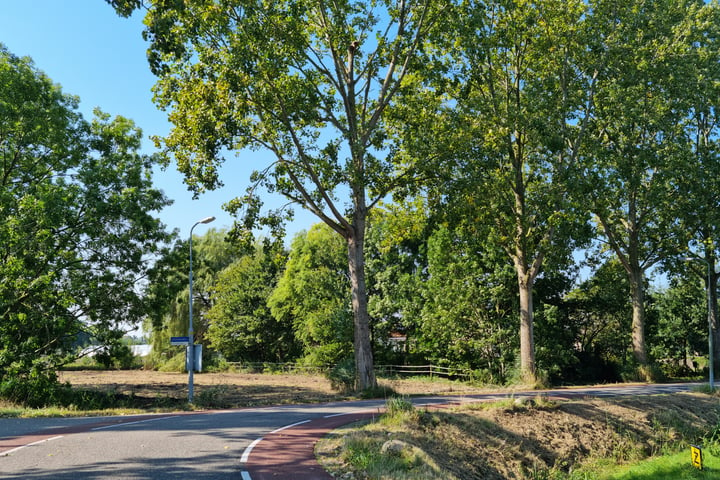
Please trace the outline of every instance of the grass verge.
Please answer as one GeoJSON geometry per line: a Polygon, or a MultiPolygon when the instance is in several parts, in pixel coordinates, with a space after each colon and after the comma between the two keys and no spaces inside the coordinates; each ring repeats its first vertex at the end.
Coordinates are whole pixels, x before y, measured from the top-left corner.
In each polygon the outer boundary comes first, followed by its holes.
{"type": "Polygon", "coordinates": [[[695,472],[690,465],[689,451],[684,449],[691,443],[714,443],[714,428],[720,421],[717,398],[697,393],[603,400],[595,399],[555,403],[543,397],[530,401],[505,400],[491,404],[475,404],[446,410],[421,410],[388,404],[388,413],[375,423],[334,432],[318,444],[316,452],[319,460],[336,478],[420,479],[485,479],[580,480],[613,479],[633,465],[648,458],[681,452],[676,458],[686,465],[662,464],[650,473],[632,473],[619,479],[683,478],[671,474],[685,475],[689,478],[720,478],[720,471],[715,468],[717,458],[711,449],[707,450],[706,472],[695,472]],[[669,472],[667,477],[658,476],[664,471],[669,472]],[[389,456],[388,451],[400,452],[389,456]]]}

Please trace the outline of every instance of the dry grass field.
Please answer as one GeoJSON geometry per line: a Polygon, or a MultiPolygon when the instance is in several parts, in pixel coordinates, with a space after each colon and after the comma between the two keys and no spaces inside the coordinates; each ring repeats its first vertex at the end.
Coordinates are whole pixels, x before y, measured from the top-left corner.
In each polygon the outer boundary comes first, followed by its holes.
{"type": "MultiPolygon", "coordinates": [[[[228,373],[203,373],[194,375],[195,400],[199,406],[211,408],[232,408],[263,405],[320,402],[346,399],[350,397],[334,391],[326,377],[319,375],[228,373]]],[[[74,388],[92,390],[130,398],[140,407],[179,405],[187,400],[188,374],[140,370],[114,371],[81,370],[59,372],[59,379],[63,382],[69,382],[74,388]]],[[[443,380],[394,379],[380,381],[381,385],[389,387],[399,395],[436,395],[466,393],[480,393],[489,391],[460,383],[443,380]]]]}

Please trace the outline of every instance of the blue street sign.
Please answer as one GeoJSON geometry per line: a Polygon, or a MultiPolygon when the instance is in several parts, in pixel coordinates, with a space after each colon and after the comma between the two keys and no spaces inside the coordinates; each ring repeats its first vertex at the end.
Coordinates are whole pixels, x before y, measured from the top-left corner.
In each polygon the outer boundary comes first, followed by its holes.
{"type": "Polygon", "coordinates": [[[170,341],[171,345],[189,345],[189,341],[190,341],[188,336],[184,336],[180,337],[171,337],[170,341]]]}

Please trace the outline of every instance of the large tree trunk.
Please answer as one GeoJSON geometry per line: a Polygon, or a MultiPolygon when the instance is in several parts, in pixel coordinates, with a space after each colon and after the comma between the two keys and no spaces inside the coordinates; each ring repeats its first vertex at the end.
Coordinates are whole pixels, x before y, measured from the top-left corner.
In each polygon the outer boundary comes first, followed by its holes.
{"type": "Polygon", "coordinates": [[[713,375],[717,372],[720,365],[720,341],[718,327],[718,321],[717,317],[718,313],[717,284],[719,275],[715,272],[716,263],[716,259],[712,250],[706,249],[707,274],[706,283],[708,302],[708,334],[712,344],[713,354],[713,375]]]}
{"type": "Polygon", "coordinates": [[[631,272],[630,277],[632,304],[632,345],[635,359],[640,366],[647,366],[648,364],[645,337],[645,318],[644,297],[643,274],[639,269],[631,272]]]}
{"type": "Polygon", "coordinates": [[[377,387],[374,371],[374,363],[371,343],[365,272],[364,246],[365,234],[365,217],[361,214],[355,214],[353,230],[347,238],[348,246],[349,270],[351,286],[351,294],[354,324],[354,346],[356,373],[356,389],[361,390],[377,387]]]}
{"type": "Polygon", "coordinates": [[[530,383],[535,383],[536,379],[536,374],[533,325],[533,291],[532,293],[533,282],[528,280],[527,276],[518,271],[519,301],[520,299],[520,347],[521,373],[523,381],[530,383]]]}

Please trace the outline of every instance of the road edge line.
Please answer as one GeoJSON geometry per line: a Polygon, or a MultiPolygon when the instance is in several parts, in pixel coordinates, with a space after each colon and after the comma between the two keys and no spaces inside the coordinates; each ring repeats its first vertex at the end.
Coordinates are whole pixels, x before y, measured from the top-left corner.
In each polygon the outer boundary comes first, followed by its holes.
{"type": "Polygon", "coordinates": [[[64,435],[57,436],[40,440],[24,445],[0,453],[0,456],[8,456],[13,453],[28,447],[55,440],[60,439],[64,437],[64,435]]]}

